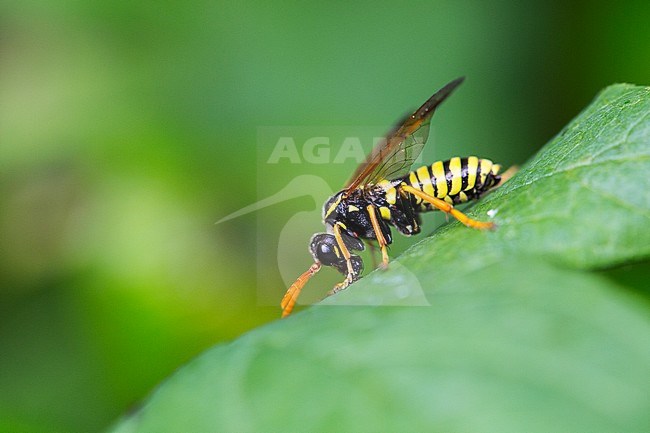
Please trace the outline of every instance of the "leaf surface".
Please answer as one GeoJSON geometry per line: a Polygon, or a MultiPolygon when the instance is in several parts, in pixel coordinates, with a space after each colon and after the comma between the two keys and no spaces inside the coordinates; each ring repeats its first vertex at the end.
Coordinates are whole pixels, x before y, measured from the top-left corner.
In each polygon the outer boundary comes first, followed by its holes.
{"type": "Polygon", "coordinates": [[[646,295],[619,284],[599,271],[630,263],[645,263],[650,257],[650,89],[628,85],[615,85],[608,88],[510,180],[467,212],[484,221],[491,215],[500,228],[490,232],[472,231],[455,222],[446,225],[393,261],[388,271],[376,271],[330,299],[293,316],[252,331],[229,344],[217,346],[190,362],[155,390],[141,409],[115,425],[113,432],[341,431],[518,432],[603,432],[650,431],[650,319],[646,295]]]}

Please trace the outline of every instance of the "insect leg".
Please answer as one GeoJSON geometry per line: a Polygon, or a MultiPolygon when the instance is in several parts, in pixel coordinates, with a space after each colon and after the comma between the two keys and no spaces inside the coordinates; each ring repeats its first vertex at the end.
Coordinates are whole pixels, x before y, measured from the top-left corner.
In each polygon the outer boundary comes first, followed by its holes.
{"type": "Polygon", "coordinates": [[[334,288],[327,293],[327,296],[330,296],[346,288],[356,279],[358,279],[358,275],[357,275],[352,263],[350,251],[345,244],[342,237],[341,232],[341,224],[337,222],[334,224],[333,229],[337,244],[346,261],[347,269],[348,270],[347,275],[344,281],[335,285],[334,288]]]}
{"type": "Polygon", "coordinates": [[[452,216],[468,227],[484,230],[487,229],[493,229],[496,227],[494,223],[490,222],[484,222],[472,219],[463,213],[454,208],[453,206],[445,201],[425,193],[409,185],[402,185],[401,189],[406,192],[416,196],[429,203],[436,208],[452,216]]]}
{"type": "Polygon", "coordinates": [[[519,167],[515,165],[514,165],[510,167],[506,170],[506,171],[501,174],[500,173],[501,180],[498,185],[502,185],[519,171],[519,167]]]}
{"type": "Polygon", "coordinates": [[[352,273],[352,267],[350,259],[351,255],[349,250],[345,244],[342,237],[341,232],[341,224],[337,222],[333,227],[334,234],[337,244],[347,263],[348,270],[348,274],[352,273]]]}
{"type": "Polygon", "coordinates": [[[320,262],[316,262],[311,265],[309,269],[302,274],[289,288],[285,294],[281,302],[282,314],[283,318],[289,315],[292,311],[296,303],[298,297],[302,289],[309,279],[320,270],[321,266],[320,262]]]}
{"type": "Polygon", "coordinates": [[[373,205],[368,205],[367,209],[373,229],[375,233],[382,255],[382,267],[387,269],[388,265],[389,259],[387,251],[387,242],[380,227],[375,208],[373,205]]]}

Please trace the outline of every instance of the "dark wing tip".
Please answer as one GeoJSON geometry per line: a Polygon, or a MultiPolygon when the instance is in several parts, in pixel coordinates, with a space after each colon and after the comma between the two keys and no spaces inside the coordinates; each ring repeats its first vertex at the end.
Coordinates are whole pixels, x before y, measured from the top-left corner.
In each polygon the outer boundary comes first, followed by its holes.
{"type": "Polygon", "coordinates": [[[462,76],[445,85],[428,99],[412,116],[416,120],[422,119],[431,116],[435,110],[437,106],[445,100],[466,78],[462,76]]]}
{"type": "Polygon", "coordinates": [[[366,160],[358,166],[353,175],[346,185],[346,190],[350,191],[365,183],[371,183],[388,175],[397,173],[404,168],[408,169],[413,161],[419,154],[426,140],[426,136],[417,148],[412,149],[408,159],[403,152],[403,162],[383,164],[398,154],[404,141],[424,126],[428,134],[428,122],[434,112],[436,107],[441,103],[464,81],[465,77],[460,77],[447,84],[435,93],[417,110],[389,133],[385,140],[377,144],[366,160]],[[390,167],[397,167],[394,171],[390,167]]]}

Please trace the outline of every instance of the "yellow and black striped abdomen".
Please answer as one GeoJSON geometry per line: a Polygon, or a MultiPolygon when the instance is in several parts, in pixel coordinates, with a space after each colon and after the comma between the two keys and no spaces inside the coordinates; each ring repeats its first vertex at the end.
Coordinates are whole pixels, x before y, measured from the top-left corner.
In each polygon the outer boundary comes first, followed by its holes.
{"type": "MultiPolygon", "coordinates": [[[[449,160],[436,162],[429,166],[423,166],[411,172],[402,179],[403,182],[432,196],[446,201],[451,204],[457,204],[476,199],[499,183],[501,179],[498,173],[501,167],[488,159],[481,159],[474,156],[465,158],[455,157],[449,160]]],[[[432,210],[431,205],[417,197],[413,196],[413,205],[419,205],[421,211],[432,210]]]]}

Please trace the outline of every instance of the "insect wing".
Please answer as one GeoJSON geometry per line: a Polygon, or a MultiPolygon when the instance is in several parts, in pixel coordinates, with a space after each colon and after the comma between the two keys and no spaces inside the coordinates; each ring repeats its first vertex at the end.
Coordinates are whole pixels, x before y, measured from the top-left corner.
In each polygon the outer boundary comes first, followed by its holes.
{"type": "MultiPolygon", "coordinates": [[[[369,184],[375,183],[382,179],[401,177],[407,173],[415,160],[418,158],[428,138],[430,119],[425,123],[421,124],[417,130],[403,139],[396,148],[397,149],[392,155],[382,158],[378,158],[379,163],[364,183],[369,184]]],[[[383,148],[387,149],[388,145],[383,148]]]]}
{"type": "Polygon", "coordinates": [[[428,137],[431,118],[437,106],[445,100],[465,78],[461,77],[449,83],[432,96],[397,128],[391,131],[386,138],[378,143],[365,161],[357,169],[344,188],[350,191],[362,185],[373,184],[380,180],[390,178],[403,176],[409,171],[412,164],[420,154],[428,137]]]}

